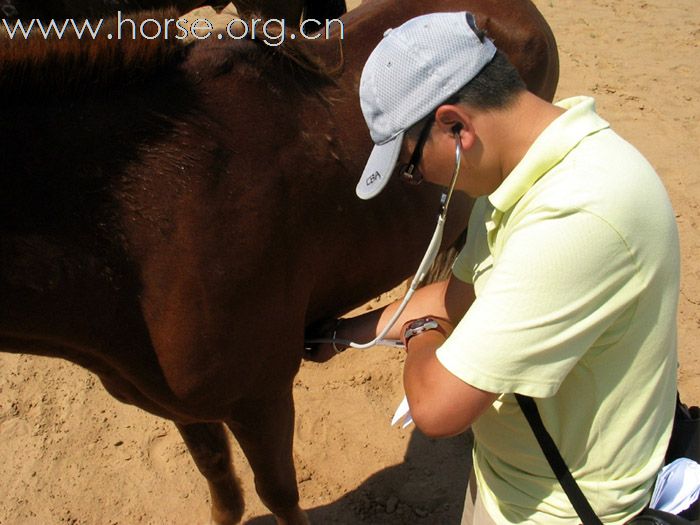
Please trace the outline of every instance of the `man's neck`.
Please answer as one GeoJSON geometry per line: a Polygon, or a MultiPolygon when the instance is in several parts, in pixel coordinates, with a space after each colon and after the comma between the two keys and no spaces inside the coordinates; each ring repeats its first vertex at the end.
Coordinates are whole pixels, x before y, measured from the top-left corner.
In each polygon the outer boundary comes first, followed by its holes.
{"type": "Polygon", "coordinates": [[[492,137],[496,142],[494,143],[499,152],[501,177],[505,179],[513,170],[522,159],[537,138],[564,110],[544,100],[529,92],[520,94],[514,104],[507,109],[494,115],[495,120],[493,129],[496,135],[492,137]]]}

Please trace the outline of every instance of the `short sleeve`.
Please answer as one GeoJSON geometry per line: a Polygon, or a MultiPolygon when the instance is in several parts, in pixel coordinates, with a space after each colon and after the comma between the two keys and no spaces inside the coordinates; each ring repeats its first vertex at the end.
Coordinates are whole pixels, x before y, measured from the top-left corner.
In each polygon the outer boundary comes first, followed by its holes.
{"type": "Polygon", "coordinates": [[[580,210],[534,210],[509,233],[476,300],[450,337],[437,352],[438,359],[452,373],[470,385],[494,393],[519,393],[536,397],[549,397],[555,394],[567,374],[623,312],[634,305],[642,288],[638,280],[634,259],[623,239],[613,227],[595,214],[580,210]]]}

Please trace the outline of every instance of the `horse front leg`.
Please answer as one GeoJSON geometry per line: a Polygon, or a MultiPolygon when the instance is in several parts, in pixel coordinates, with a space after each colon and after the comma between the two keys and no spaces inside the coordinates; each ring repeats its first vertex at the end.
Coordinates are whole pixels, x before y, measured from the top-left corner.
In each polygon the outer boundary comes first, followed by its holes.
{"type": "Polygon", "coordinates": [[[294,408],[290,384],[289,390],[280,398],[260,400],[248,400],[237,405],[232,420],[227,422],[239,443],[249,462],[254,474],[256,490],[261,500],[276,517],[278,525],[309,525],[308,517],[299,505],[299,497],[292,451],[294,427],[294,408]]]}
{"type": "Polygon", "coordinates": [[[234,474],[229,446],[224,425],[220,423],[209,423],[181,424],[175,423],[198,468],[207,481],[212,499],[211,514],[212,522],[216,525],[234,525],[239,523],[243,515],[244,503],[239,483],[234,474]]]}

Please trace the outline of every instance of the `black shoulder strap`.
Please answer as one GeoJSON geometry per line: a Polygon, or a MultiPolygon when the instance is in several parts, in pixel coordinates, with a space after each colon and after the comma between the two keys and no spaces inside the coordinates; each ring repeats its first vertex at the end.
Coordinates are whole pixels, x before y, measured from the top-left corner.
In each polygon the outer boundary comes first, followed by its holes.
{"type": "Polygon", "coordinates": [[[516,393],[515,396],[549,464],[575,510],[584,525],[603,525],[596,515],[585,496],[571,474],[555,443],[544,426],[535,402],[531,397],[524,396],[516,393]]]}

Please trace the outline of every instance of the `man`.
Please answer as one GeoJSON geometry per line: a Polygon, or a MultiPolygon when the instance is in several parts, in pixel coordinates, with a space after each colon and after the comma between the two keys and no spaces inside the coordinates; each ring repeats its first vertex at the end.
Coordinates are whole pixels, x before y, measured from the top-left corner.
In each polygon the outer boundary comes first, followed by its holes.
{"type": "MultiPolygon", "coordinates": [[[[477,199],[469,220],[467,241],[448,280],[420,289],[388,337],[402,337],[406,344],[405,389],[415,424],[430,437],[450,436],[472,428],[475,436],[474,469],[462,523],[513,523],[574,524],[580,521],[551,470],[512,394],[518,393],[534,397],[546,427],[595,512],[606,523],[623,523],[645,508],[671,432],[676,386],[676,310],[679,287],[679,246],[673,211],[660,180],[639,152],[613,132],[595,112],[593,100],[582,96],[553,105],[528,92],[507,59],[477,30],[471,14],[443,13],[418,17],[387,33],[365,64],[360,87],[362,108],[375,145],[357,189],[360,198],[373,198],[393,176],[406,172],[446,187],[455,168],[455,147],[461,150],[461,164],[455,189],[477,199]],[[410,162],[416,169],[398,167],[410,162]]],[[[343,340],[365,341],[372,338],[397,308],[393,306],[342,322],[333,331],[337,350],[343,340]]],[[[325,346],[316,358],[325,359],[332,350],[325,346]]]]}

